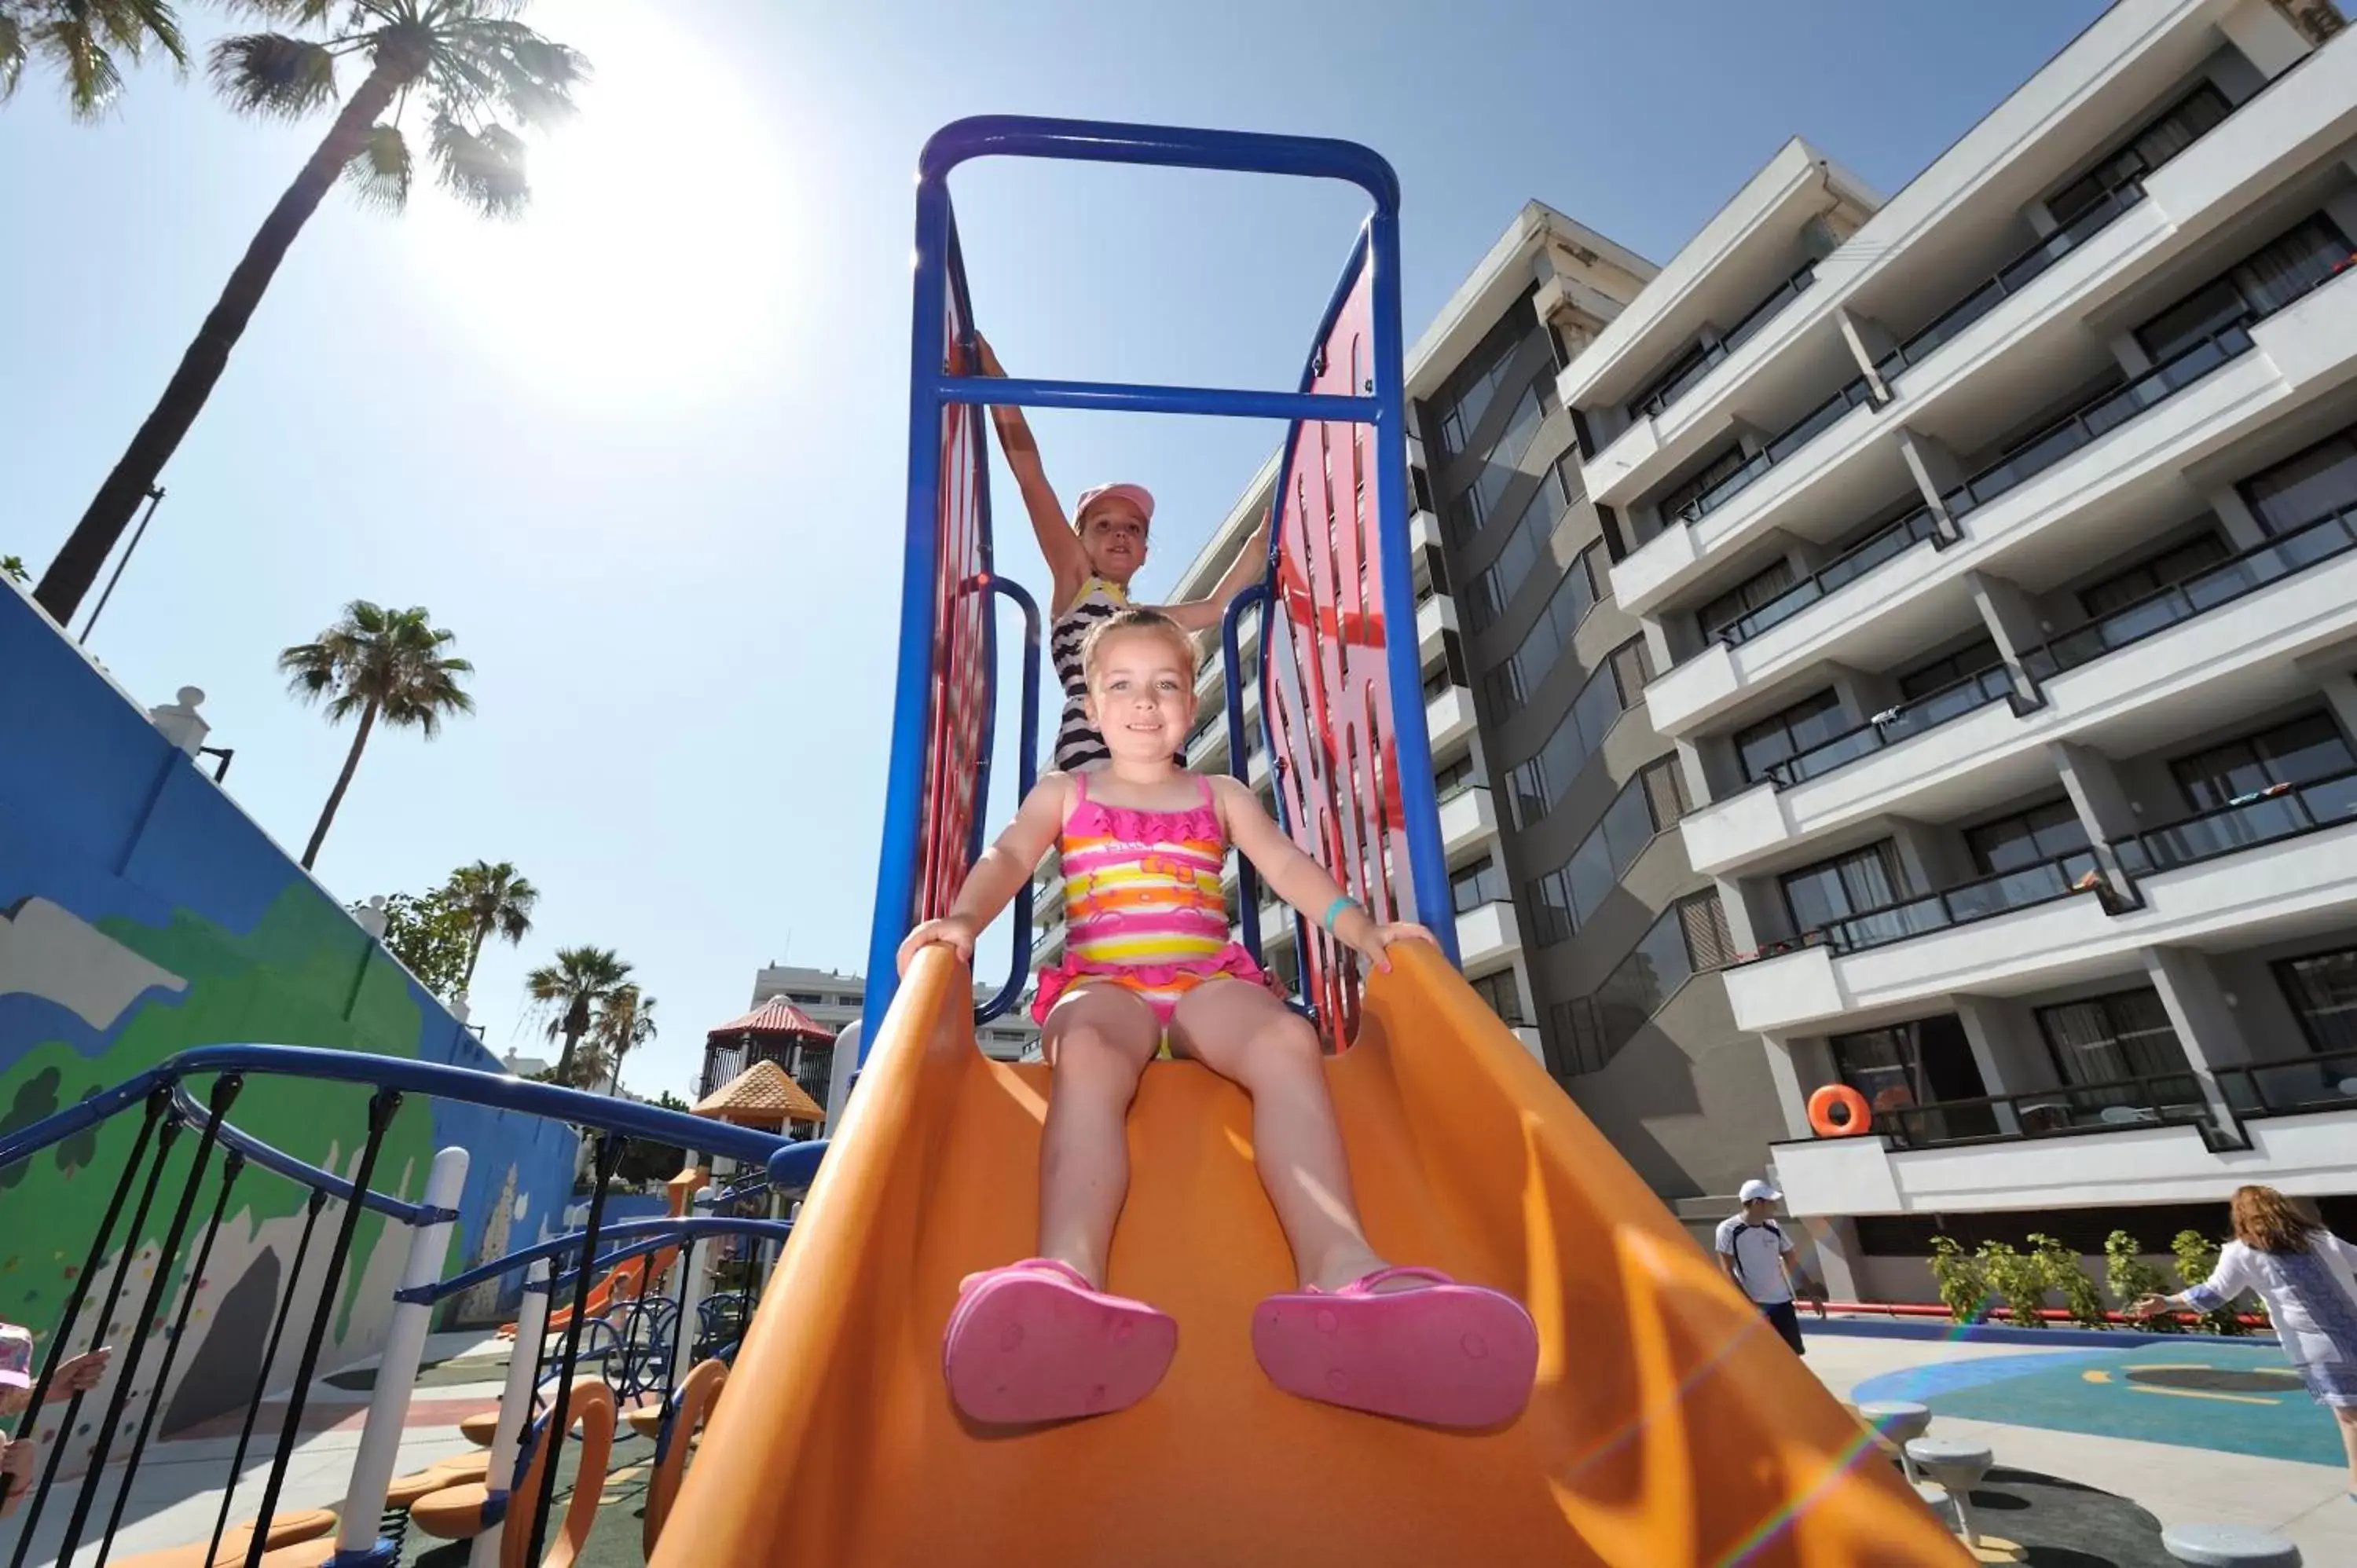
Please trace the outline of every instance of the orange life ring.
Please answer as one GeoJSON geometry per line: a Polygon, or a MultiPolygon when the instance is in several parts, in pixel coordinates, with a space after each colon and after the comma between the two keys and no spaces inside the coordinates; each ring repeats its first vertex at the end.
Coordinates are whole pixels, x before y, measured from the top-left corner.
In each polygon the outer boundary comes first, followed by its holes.
{"type": "Polygon", "coordinates": [[[1832,1138],[1859,1135],[1871,1129],[1872,1111],[1863,1093],[1847,1084],[1835,1083],[1819,1087],[1807,1101],[1807,1120],[1812,1130],[1820,1137],[1832,1138]],[[1836,1108],[1843,1113],[1837,1120],[1836,1108]]]}

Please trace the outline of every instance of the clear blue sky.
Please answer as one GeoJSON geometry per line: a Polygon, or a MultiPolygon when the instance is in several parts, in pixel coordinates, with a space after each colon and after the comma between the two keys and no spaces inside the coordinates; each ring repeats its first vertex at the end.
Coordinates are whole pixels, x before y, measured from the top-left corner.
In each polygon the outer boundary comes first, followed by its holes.
{"type": "MultiPolygon", "coordinates": [[[[318,873],[340,898],[427,886],[472,858],[513,859],[547,895],[524,948],[487,951],[475,991],[493,1048],[532,1046],[519,979],[561,943],[616,946],[659,999],[664,1035],[625,1075],[640,1092],[687,1089],[705,1028],[739,1013],[765,961],[861,968],[876,866],[902,499],[912,165],[931,129],[968,113],[1033,113],[1340,135],[1373,145],[1401,173],[1410,337],[1532,197],[1663,262],[1792,134],[1803,134],[1886,193],[1897,189],[2104,7],[2091,0],[1992,0],[1968,6],[1845,0],[1671,5],[1213,0],[1183,7],[1101,4],[780,5],[759,0],[540,0],[527,19],[593,58],[585,116],[540,156],[541,209],[514,227],[479,223],[425,188],[397,220],[331,196],[296,244],[199,423],[164,476],[170,496],[91,647],[146,703],[199,684],[219,743],[238,749],[230,790],[282,843],[300,848],[350,738],[284,697],[271,661],[355,597],[427,606],[478,666],[479,713],[434,743],[380,731],[324,852],[318,873]]],[[[252,231],[322,130],[236,120],[191,79],[148,68],[104,124],[74,127],[38,69],[0,118],[0,550],[44,564],[148,408],[252,231]]],[[[1166,173],[977,165],[954,182],[982,323],[1017,372],[1288,386],[1360,212],[1347,190],[1166,173]]],[[[1140,478],[1163,501],[1143,590],[1166,587],[1275,442],[1269,425],[1049,413],[1037,420],[1051,475],[1068,493],[1104,477],[1140,478]]],[[[1028,537],[1003,531],[1002,566],[1039,575],[1028,537]]],[[[184,2],[193,30],[210,40],[217,14],[184,2]]]]}

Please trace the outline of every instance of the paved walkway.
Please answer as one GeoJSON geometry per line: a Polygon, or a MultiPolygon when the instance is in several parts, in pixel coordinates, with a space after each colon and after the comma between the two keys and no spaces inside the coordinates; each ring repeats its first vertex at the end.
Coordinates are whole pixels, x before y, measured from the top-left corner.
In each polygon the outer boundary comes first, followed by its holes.
{"type": "MultiPolygon", "coordinates": [[[[2252,1523],[2274,1530],[2298,1544],[2310,1565],[2357,1565],[2357,1502],[2350,1499],[2346,1466],[2273,1455],[2268,1451],[2299,1440],[2272,1430],[2238,1446],[2220,1436],[2221,1412],[2247,1427],[2259,1407],[2192,1396],[2169,1397],[2115,1381],[2088,1405],[2108,1427],[2056,1423],[2052,1381],[2059,1377],[2087,1387],[2084,1371],[2118,1373],[2122,1363],[2159,1365],[2249,1358],[2263,1365],[2283,1365],[2239,1347],[2217,1347],[2218,1358],[2156,1344],[2133,1351],[2063,1349],[1843,1337],[1810,1335],[1806,1363],[1840,1398],[1914,1398],[1934,1408],[1934,1434],[1974,1438],[1989,1443],[2000,1466],[2050,1475],[2134,1500],[2161,1526],[2206,1520],[2252,1523]],[[2007,1414],[2040,1423],[1994,1420],[2007,1385],[2029,1395],[2007,1414]],[[2038,1380],[2007,1385],[1983,1379],[1995,1369],[2030,1371],[2038,1380]],[[1971,1415],[1951,1412],[1958,1393],[1987,1396],[1971,1415]],[[2028,1368],[1997,1367],[2009,1359],[2029,1359],[2028,1368]],[[2034,1363],[2051,1359],[2055,1370],[2047,1372],[2034,1363]]],[[[2309,1402],[2303,1391],[2282,1402],[2283,1424],[2321,1440],[2312,1451],[2334,1456],[2340,1449],[2330,1415],[2309,1402]]]]}

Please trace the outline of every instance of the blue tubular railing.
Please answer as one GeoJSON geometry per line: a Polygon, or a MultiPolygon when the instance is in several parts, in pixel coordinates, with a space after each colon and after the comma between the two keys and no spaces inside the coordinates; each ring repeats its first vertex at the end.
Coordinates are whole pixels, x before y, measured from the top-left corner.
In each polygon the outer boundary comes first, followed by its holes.
{"type": "MultiPolygon", "coordinates": [[[[600,1254],[588,1270],[594,1275],[629,1260],[708,1235],[740,1234],[783,1242],[790,1238],[794,1225],[789,1220],[747,1219],[695,1221],[695,1229],[681,1229],[677,1233],[636,1239],[629,1244],[600,1254]]],[[[550,1290],[570,1289],[579,1272],[577,1267],[552,1280],[550,1290]]],[[[610,1239],[620,1227],[606,1227],[605,1239],[610,1239]]]]}
{"type": "MultiPolygon", "coordinates": [[[[1024,615],[1023,665],[1019,724],[1018,800],[1028,798],[1037,780],[1042,639],[1040,612],[1033,596],[1019,585],[994,574],[989,576],[987,589],[1012,600],[1024,615]]],[[[1020,995],[1029,976],[1032,945],[1033,880],[1028,874],[1016,898],[1009,977],[998,993],[975,1013],[978,1024],[1006,1014],[1020,995]]],[[[988,799],[988,751],[985,747],[984,774],[976,785],[977,850],[984,807],[988,799]]],[[[996,729],[995,703],[988,720],[996,729]]]]}
{"type": "MultiPolygon", "coordinates": [[[[934,609],[942,566],[937,525],[942,482],[942,415],[945,404],[988,403],[1363,422],[1373,425],[1381,467],[1379,539],[1383,558],[1399,565],[1386,575],[1384,615],[1394,628],[1414,625],[1407,525],[1396,175],[1371,148],[1332,139],[1014,116],[985,116],[956,122],[933,135],[920,159],[916,209],[902,585],[893,726],[861,1037],[862,1058],[877,1036],[898,987],[897,952],[911,923],[920,855],[931,692],[936,679],[934,609]],[[1376,206],[1368,229],[1374,326],[1373,384],[1347,398],[1267,392],[944,375],[948,305],[964,291],[947,178],[963,163],[986,156],[1104,162],[1345,180],[1366,191],[1376,206]]],[[[1417,911],[1455,955],[1423,708],[1414,638],[1387,647],[1417,911]]]]}
{"type": "MultiPolygon", "coordinates": [[[[221,1144],[243,1155],[254,1165],[343,1202],[351,1202],[356,1193],[352,1184],[328,1171],[289,1155],[221,1119],[214,1131],[221,1144]]],[[[364,1208],[411,1226],[459,1218],[455,1211],[433,1209],[372,1190],[360,1196],[364,1208]]],[[[216,1120],[195,1098],[183,1081],[170,1086],[175,1110],[185,1122],[200,1129],[216,1120]]]]}
{"type": "MultiPolygon", "coordinates": [[[[1242,712],[1243,687],[1240,639],[1242,618],[1252,607],[1266,607],[1272,596],[1265,581],[1247,587],[1230,602],[1222,618],[1222,650],[1226,731],[1231,775],[1250,788],[1245,723],[1242,712]]],[[[1256,966],[1265,963],[1260,931],[1257,873],[1250,862],[1239,852],[1237,902],[1243,945],[1256,966]]],[[[1265,665],[1268,628],[1265,614],[1260,654],[1265,665]]],[[[1276,754],[1272,744],[1266,749],[1274,768],[1276,754]]],[[[1267,735],[1265,697],[1263,701],[1264,734],[1267,735]]],[[[1280,822],[1283,817],[1282,790],[1278,792],[1280,822]]],[[[1273,534],[1269,547],[1273,553],[1277,545],[1273,534]]]]}
{"type": "Polygon", "coordinates": [[[452,1099],[587,1126],[745,1161],[763,1167],[776,1186],[807,1187],[825,1149],[825,1140],[793,1143],[768,1133],[651,1106],[472,1069],[362,1053],[290,1046],[221,1045],[189,1049],[111,1089],[0,1139],[0,1169],[89,1128],[145,1098],[149,1090],[199,1075],[235,1073],[295,1076],[362,1084],[379,1089],[452,1099]]]}
{"type": "MultiPolygon", "coordinates": [[[[616,1222],[602,1227],[601,1239],[630,1242],[628,1249],[600,1258],[595,1267],[606,1267],[639,1251],[657,1250],[684,1239],[749,1232],[783,1237],[790,1230],[790,1222],[762,1219],[705,1216],[672,1218],[661,1217],[616,1222]]],[[[579,1250],[582,1233],[573,1232],[526,1246],[416,1291],[397,1291],[395,1301],[435,1303],[544,1259],[554,1260],[579,1250]]]]}

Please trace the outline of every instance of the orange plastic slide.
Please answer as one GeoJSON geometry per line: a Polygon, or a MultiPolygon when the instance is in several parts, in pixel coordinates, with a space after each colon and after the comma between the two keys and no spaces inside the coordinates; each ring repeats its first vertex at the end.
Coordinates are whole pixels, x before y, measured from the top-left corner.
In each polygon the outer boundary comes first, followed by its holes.
{"type": "Polygon", "coordinates": [[[1163,1385],[1134,1410],[1056,1428],[1009,1434],[968,1429],[949,1402],[940,1369],[940,1339],[962,1276],[1031,1251],[1047,1069],[988,1061],[973,1043],[970,973],[946,948],[922,953],[895,1001],[688,1477],[651,1568],[753,1565],[1394,1565],[1893,1568],[1973,1561],[1583,1116],[1437,952],[1410,950],[1373,983],[1359,1044],[1329,1066],[1359,1193],[1379,1249],[1521,1294],[1542,1330],[1539,1385],[1528,1411],[1504,1429],[1469,1434],[1430,1430],[1293,1399],[1265,1381],[1249,1348],[1254,1302],[1294,1283],[1281,1234],[1254,1174],[1248,1102],[1191,1062],[1150,1066],[1130,1118],[1134,1181],[1110,1262],[1113,1287],[1157,1303],[1179,1321],[1178,1350],[1163,1385]]]}

